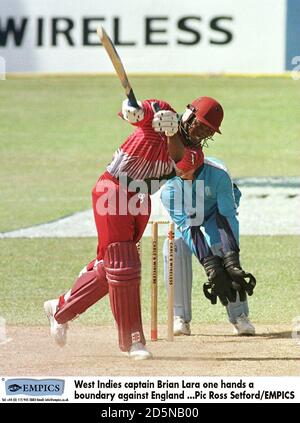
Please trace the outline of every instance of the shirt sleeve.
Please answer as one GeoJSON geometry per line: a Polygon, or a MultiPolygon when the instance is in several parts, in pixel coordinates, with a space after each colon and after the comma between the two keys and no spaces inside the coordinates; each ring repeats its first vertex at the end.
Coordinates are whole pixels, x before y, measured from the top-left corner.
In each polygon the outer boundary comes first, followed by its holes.
{"type": "Polygon", "coordinates": [[[217,188],[217,204],[219,213],[227,219],[236,241],[239,245],[239,222],[237,218],[237,205],[235,199],[232,182],[228,174],[224,172],[224,174],[220,179],[217,188]]]}

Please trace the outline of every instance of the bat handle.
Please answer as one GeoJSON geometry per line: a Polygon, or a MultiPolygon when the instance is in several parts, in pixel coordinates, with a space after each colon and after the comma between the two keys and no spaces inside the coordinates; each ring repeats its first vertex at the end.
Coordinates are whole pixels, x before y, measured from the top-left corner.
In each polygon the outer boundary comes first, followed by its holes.
{"type": "Polygon", "coordinates": [[[158,103],[154,103],[153,106],[153,108],[155,111],[156,112],[160,111],[160,107],[158,103]]]}
{"type": "Polygon", "coordinates": [[[129,106],[136,108],[140,108],[139,104],[138,103],[134,93],[132,89],[131,88],[128,94],[127,93],[128,102],[129,106]]]}

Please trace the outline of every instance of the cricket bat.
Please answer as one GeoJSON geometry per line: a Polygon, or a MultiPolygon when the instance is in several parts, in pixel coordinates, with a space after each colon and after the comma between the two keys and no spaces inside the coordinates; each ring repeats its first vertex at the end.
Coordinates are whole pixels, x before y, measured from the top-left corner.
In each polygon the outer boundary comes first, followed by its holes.
{"type": "Polygon", "coordinates": [[[102,26],[97,27],[97,32],[100,39],[101,43],[105,49],[111,61],[118,76],[125,91],[125,93],[129,101],[129,105],[136,108],[139,108],[135,95],[129,81],[123,65],[120,57],[117,52],[115,47],[112,41],[102,26]]]}

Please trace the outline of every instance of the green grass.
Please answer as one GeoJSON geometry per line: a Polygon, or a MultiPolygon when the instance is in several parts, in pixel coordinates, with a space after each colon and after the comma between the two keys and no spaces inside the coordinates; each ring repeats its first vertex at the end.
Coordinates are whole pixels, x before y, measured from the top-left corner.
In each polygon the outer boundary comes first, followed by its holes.
{"type": "MultiPolygon", "coordinates": [[[[40,223],[91,207],[90,193],[92,187],[110,160],[114,151],[133,128],[116,116],[124,97],[117,76],[71,76],[43,78],[12,78],[0,83],[0,232],[40,223]]],[[[139,99],[158,98],[167,100],[180,112],[193,99],[201,95],[215,96],[224,106],[225,114],[222,135],[218,137],[205,154],[224,159],[234,177],[259,176],[299,176],[300,83],[289,78],[240,78],[185,76],[135,76],[130,79],[139,99]]],[[[81,267],[95,255],[96,239],[1,239],[0,244],[0,316],[4,316],[10,324],[33,325],[47,324],[42,311],[43,300],[57,296],[69,288],[81,267]]],[[[258,282],[254,296],[250,298],[251,315],[254,322],[289,322],[300,313],[299,264],[299,237],[241,237],[243,266],[256,275],[258,282]]],[[[194,261],[193,321],[198,322],[221,322],[227,319],[224,307],[210,305],[201,292],[205,278],[200,266],[194,261]]],[[[142,306],[145,323],[150,321],[150,239],[143,240],[143,271],[142,306]]],[[[79,319],[79,323],[92,324],[113,323],[107,297],[89,310],[79,319]]],[[[163,285],[161,262],[159,293],[159,322],[166,322],[166,295],[163,285]]]]}
{"type": "MultiPolygon", "coordinates": [[[[90,207],[90,191],[97,178],[111,159],[113,152],[130,132],[132,127],[116,116],[124,96],[116,76],[71,76],[43,78],[12,78],[0,84],[0,232],[43,222],[90,207]]],[[[183,111],[186,104],[199,95],[215,96],[223,105],[226,112],[221,136],[216,136],[216,141],[205,154],[223,158],[234,176],[284,176],[299,175],[300,83],[289,78],[241,78],[182,76],[138,76],[130,78],[137,94],[140,99],[157,97],[167,100],[179,111],[183,111]]]]}
{"type": "MultiPolygon", "coordinates": [[[[12,239],[0,240],[0,276],[1,284],[0,307],[0,316],[4,316],[9,324],[28,325],[43,325],[47,323],[43,314],[42,305],[45,300],[56,297],[70,288],[75,277],[84,265],[95,255],[95,239],[76,239],[12,239]]],[[[300,314],[300,268],[294,264],[299,262],[299,237],[285,237],[245,236],[241,238],[242,259],[244,268],[254,273],[257,278],[257,285],[254,295],[249,299],[251,316],[254,322],[287,323],[300,314]]],[[[202,284],[205,280],[202,268],[194,260],[193,267],[194,272],[193,307],[193,322],[227,322],[225,309],[219,303],[213,307],[202,295],[202,284]]],[[[144,322],[149,324],[150,314],[151,247],[149,238],[143,238],[143,261],[142,306],[144,322]]],[[[91,308],[76,321],[82,324],[105,324],[113,322],[107,297],[91,308]]],[[[166,306],[166,296],[162,279],[162,261],[160,256],[159,315],[159,321],[165,324],[167,315],[166,306]]],[[[162,243],[160,238],[160,252],[162,243]]]]}

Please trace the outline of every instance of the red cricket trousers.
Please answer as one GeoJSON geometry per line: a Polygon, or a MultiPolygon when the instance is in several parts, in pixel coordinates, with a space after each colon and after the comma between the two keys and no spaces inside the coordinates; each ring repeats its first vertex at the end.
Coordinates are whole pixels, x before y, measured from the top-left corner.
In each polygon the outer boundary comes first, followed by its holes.
{"type": "Polygon", "coordinates": [[[119,338],[119,346],[122,351],[128,351],[133,342],[139,342],[146,344],[142,326],[142,320],[140,302],[140,278],[141,267],[135,244],[140,240],[147,225],[151,209],[150,196],[128,192],[127,185],[121,185],[118,180],[113,177],[106,171],[99,179],[92,192],[94,216],[98,234],[97,261],[93,260],[82,274],[77,278],[69,295],[62,295],[59,300],[59,305],[55,317],[59,324],[65,323],[81,314],[88,308],[109,293],[111,308],[118,326],[119,338]]]}
{"type": "Polygon", "coordinates": [[[97,259],[102,260],[109,245],[116,242],[132,242],[136,243],[140,240],[147,225],[151,211],[151,200],[149,195],[128,192],[127,187],[119,184],[119,181],[106,171],[98,180],[92,191],[94,218],[98,235],[97,259]]]}

